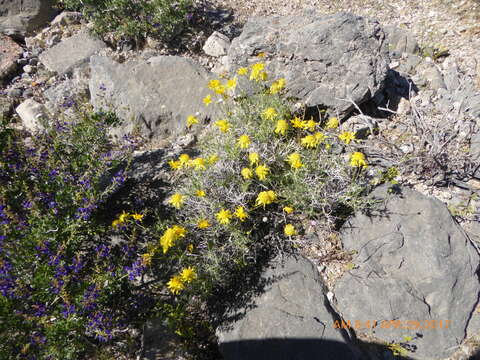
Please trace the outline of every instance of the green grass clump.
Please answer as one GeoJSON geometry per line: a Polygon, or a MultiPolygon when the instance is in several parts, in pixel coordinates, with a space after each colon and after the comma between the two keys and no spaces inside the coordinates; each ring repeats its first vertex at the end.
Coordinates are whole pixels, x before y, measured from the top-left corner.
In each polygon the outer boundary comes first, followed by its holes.
{"type": "Polygon", "coordinates": [[[149,36],[153,36],[168,41],[183,31],[188,25],[189,19],[192,9],[192,0],[180,0],[178,1],[166,0],[57,0],[64,8],[83,12],[87,19],[93,22],[95,32],[101,35],[108,33],[113,33],[117,39],[128,39],[141,40],[149,36]]]}

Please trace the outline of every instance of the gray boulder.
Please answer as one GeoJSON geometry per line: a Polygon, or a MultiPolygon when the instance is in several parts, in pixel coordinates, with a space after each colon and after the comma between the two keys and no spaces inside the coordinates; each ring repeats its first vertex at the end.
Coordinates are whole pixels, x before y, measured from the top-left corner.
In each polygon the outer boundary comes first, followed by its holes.
{"type": "Polygon", "coordinates": [[[56,0],[7,0],[5,1],[0,1],[0,32],[15,37],[22,37],[31,32],[46,24],[55,17],[58,12],[55,8],[56,0]]]}
{"type": "Polygon", "coordinates": [[[388,25],[383,28],[386,33],[389,46],[390,55],[395,58],[402,56],[403,53],[410,54],[416,54],[419,50],[419,46],[417,41],[414,35],[409,31],[405,29],[400,28],[393,25],[388,25]]]}
{"type": "Polygon", "coordinates": [[[185,128],[187,116],[199,113],[198,118],[212,117],[216,111],[213,103],[206,107],[201,100],[209,93],[207,85],[212,75],[192,60],[176,56],[163,56],[153,57],[146,61],[140,60],[135,60],[120,64],[107,57],[93,56],[90,63],[91,75],[89,86],[92,103],[97,110],[101,108],[115,110],[124,123],[112,131],[113,135],[120,136],[131,133],[135,128],[145,139],[160,140],[181,132],[185,128]]]}
{"type": "Polygon", "coordinates": [[[289,256],[283,259],[278,257],[263,274],[261,279],[266,285],[262,293],[254,298],[251,304],[231,314],[232,321],[227,322],[217,329],[220,350],[226,360],[263,360],[274,359],[278,360],[345,359],[356,359],[358,355],[349,345],[343,334],[333,326],[335,319],[330,312],[327,303],[325,287],[314,265],[304,258],[289,256]]]}
{"type": "Polygon", "coordinates": [[[55,72],[61,75],[71,71],[76,67],[89,62],[90,57],[102,49],[106,47],[106,44],[102,41],[91,36],[87,30],[83,30],[78,33],[64,40],[42,53],[39,58],[48,70],[55,72]]]}
{"type": "Polygon", "coordinates": [[[17,68],[17,61],[21,56],[23,52],[22,48],[10,38],[6,36],[0,34],[0,84],[14,72],[17,68]]]}
{"type": "Polygon", "coordinates": [[[247,22],[241,35],[233,40],[228,52],[230,70],[234,71],[239,67],[245,66],[262,60],[255,55],[263,52],[266,56],[264,60],[267,64],[267,70],[272,78],[285,77],[287,84],[288,94],[310,106],[326,107],[343,117],[350,113],[355,108],[351,101],[360,104],[370,99],[383,88],[387,74],[388,52],[385,35],[378,22],[365,18],[346,13],[324,16],[311,12],[307,12],[302,16],[290,16],[254,17],[247,22]]]}
{"type": "Polygon", "coordinates": [[[408,355],[414,359],[435,359],[447,357],[453,353],[465,337],[467,326],[478,300],[480,288],[477,272],[479,264],[479,254],[461,228],[452,218],[445,205],[436,199],[430,198],[407,188],[400,188],[397,194],[389,194],[386,187],[379,187],[371,196],[385,201],[383,209],[369,214],[357,214],[344,225],[341,236],[345,251],[357,251],[353,260],[356,268],[344,274],[335,287],[337,308],[345,319],[365,321],[377,320],[377,326],[372,331],[374,336],[386,342],[403,342],[405,336],[410,336],[414,339],[408,344],[416,346],[416,351],[408,355]],[[397,329],[391,320],[399,320],[397,329]]]}

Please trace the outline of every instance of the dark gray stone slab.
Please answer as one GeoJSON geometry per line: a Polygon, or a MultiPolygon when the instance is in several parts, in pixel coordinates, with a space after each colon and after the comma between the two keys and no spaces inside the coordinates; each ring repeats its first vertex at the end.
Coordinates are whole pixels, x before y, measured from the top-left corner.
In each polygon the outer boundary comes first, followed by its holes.
{"type": "Polygon", "coordinates": [[[342,231],[342,242],[346,250],[358,252],[353,261],[357,267],[344,275],[335,286],[335,294],[338,302],[337,307],[345,319],[353,319],[362,321],[377,320],[379,325],[373,331],[375,336],[387,342],[403,340],[403,336],[411,336],[415,339],[409,343],[417,347],[416,352],[408,355],[415,359],[437,359],[447,357],[453,353],[465,337],[467,325],[478,300],[480,288],[477,272],[479,264],[478,252],[459,225],[452,218],[445,205],[436,199],[430,198],[407,188],[401,188],[400,194],[388,194],[385,186],[374,191],[373,196],[386,201],[382,211],[376,211],[370,215],[358,214],[346,223],[342,231]],[[400,328],[381,328],[381,321],[400,320],[400,328]],[[415,328],[419,322],[421,328],[415,328]]]}

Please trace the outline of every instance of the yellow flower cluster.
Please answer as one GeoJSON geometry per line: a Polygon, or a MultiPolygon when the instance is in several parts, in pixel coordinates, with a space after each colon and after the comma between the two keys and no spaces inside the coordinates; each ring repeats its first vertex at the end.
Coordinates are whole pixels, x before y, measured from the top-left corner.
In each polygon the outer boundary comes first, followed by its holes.
{"type": "Polygon", "coordinates": [[[230,224],[231,220],[234,216],[240,220],[242,223],[247,217],[248,219],[248,214],[244,207],[242,206],[237,206],[234,213],[233,214],[230,210],[224,209],[220,210],[219,212],[215,214],[215,218],[216,217],[218,222],[223,225],[227,225],[230,224]]]}
{"type": "Polygon", "coordinates": [[[197,275],[196,271],[194,267],[187,267],[182,270],[179,274],[172,277],[167,284],[168,289],[174,294],[176,295],[180,293],[180,291],[184,290],[186,285],[196,279],[197,275]]]}
{"type": "Polygon", "coordinates": [[[216,94],[225,96],[227,91],[235,89],[235,88],[237,84],[237,78],[235,77],[231,79],[228,79],[226,83],[222,84],[220,80],[216,79],[212,80],[210,80],[208,84],[208,88],[216,93],[216,94]]]}
{"type": "Polygon", "coordinates": [[[123,225],[127,222],[128,218],[130,217],[137,221],[142,221],[142,220],[144,216],[143,214],[133,213],[131,214],[124,211],[118,216],[118,218],[113,221],[112,224],[113,227],[117,227],[123,225]]]}
{"type": "Polygon", "coordinates": [[[229,210],[223,209],[222,210],[215,214],[215,215],[217,219],[220,224],[225,225],[229,224],[231,222],[231,218],[233,217],[232,213],[229,210]]]}
{"type": "Polygon", "coordinates": [[[339,120],[335,117],[331,117],[326,124],[326,128],[329,129],[334,129],[338,128],[339,124],[339,120]]]}
{"type": "Polygon", "coordinates": [[[350,155],[350,165],[353,167],[359,167],[366,168],[369,166],[368,165],[366,161],[365,156],[363,153],[359,152],[355,152],[350,155]]]}
{"type": "Polygon", "coordinates": [[[250,166],[252,166],[258,164],[259,160],[259,154],[255,152],[252,152],[251,154],[250,152],[248,158],[249,156],[250,166]]]}
{"type": "Polygon", "coordinates": [[[297,234],[295,227],[291,224],[286,224],[284,228],[284,234],[287,236],[293,236],[297,234]]]}
{"type": "Polygon", "coordinates": [[[338,135],[339,139],[343,141],[344,143],[348,145],[351,141],[355,140],[355,133],[346,131],[348,132],[343,132],[342,134],[338,135]]]}
{"type": "Polygon", "coordinates": [[[276,94],[282,90],[283,90],[286,84],[286,82],[284,78],[281,78],[276,81],[274,81],[270,87],[270,91],[269,89],[270,94],[276,94]]]}
{"type": "Polygon", "coordinates": [[[260,180],[262,181],[265,180],[270,171],[269,167],[265,165],[258,165],[255,170],[255,173],[259,179],[260,180]]]}
{"type": "Polygon", "coordinates": [[[250,145],[251,144],[251,140],[250,140],[249,136],[244,134],[239,137],[238,142],[239,147],[243,149],[247,149],[250,145]]]}
{"type": "Polygon", "coordinates": [[[223,120],[216,121],[215,124],[219,129],[220,131],[224,133],[228,132],[231,126],[231,125],[227,120],[223,119],[223,120]]]}
{"type": "Polygon", "coordinates": [[[267,120],[274,120],[278,115],[278,113],[275,108],[271,107],[269,107],[263,111],[262,116],[267,120]]]}
{"type": "Polygon", "coordinates": [[[296,169],[302,168],[303,164],[301,161],[301,155],[298,153],[293,153],[288,156],[286,161],[290,164],[291,168],[296,169]]]}
{"type": "Polygon", "coordinates": [[[315,148],[326,139],[326,137],[323,133],[319,132],[314,133],[316,134],[304,136],[301,140],[301,144],[307,148],[315,148]]]}
{"type": "Polygon", "coordinates": [[[265,209],[265,206],[270,204],[277,200],[277,196],[275,192],[271,190],[267,191],[263,191],[258,194],[255,202],[256,206],[263,206],[265,209]]]}
{"type": "Polygon", "coordinates": [[[176,225],[174,225],[165,231],[160,239],[160,244],[163,250],[164,255],[170,248],[171,248],[178,239],[185,237],[186,231],[187,233],[186,229],[180,226],[176,225]]]}
{"type": "Polygon", "coordinates": [[[169,198],[168,203],[174,207],[178,209],[180,209],[182,206],[184,202],[185,198],[185,196],[179,193],[175,193],[169,198]]]}
{"type": "Polygon", "coordinates": [[[251,80],[260,81],[264,80],[263,81],[267,80],[268,76],[266,72],[264,71],[265,67],[265,63],[256,63],[250,66],[251,70],[249,79],[251,80]]]}
{"type": "Polygon", "coordinates": [[[177,170],[179,169],[192,167],[196,170],[205,170],[207,165],[212,165],[218,160],[218,156],[213,155],[206,159],[202,157],[198,157],[192,160],[188,154],[181,154],[177,160],[171,160],[167,162],[172,170],[177,170]]]}
{"type": "Polygon", "coordinates": [[[198,118],[192,115],[189,115],[187,118],[187,127],[190,127],[194,125],[194,124],[198,124],[199,122],[198,118]]]}
{"type": "Polygon", "coordinates": [[[278,120],[276,125],[275,132],[275,133],[283,135],[287,132],[289,126],[287,121],[285,120],[278,120]]]}
{"type": "Polygon", "coordinates": [[[205,229],[211,226],[211,225],[207,219],[203,219],[201,220],[197,223],[197,227],[200,229],[205,229]]]}

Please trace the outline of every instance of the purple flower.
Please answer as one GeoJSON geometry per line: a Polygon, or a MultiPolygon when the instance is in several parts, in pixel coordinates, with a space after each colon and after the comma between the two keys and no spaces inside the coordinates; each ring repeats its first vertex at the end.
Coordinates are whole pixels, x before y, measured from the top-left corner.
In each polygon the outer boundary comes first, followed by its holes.
{"type": "Polygon", "coordinates": [[[36,317],[40,317],[44,316],[46,312],[46,308],[45,304],[37,303],[32,306],[32,307],[34,310],[34,311],[33,315],[36,317]]]}
{"type": "Polygon", "coordinates": [[[32,207],[32,202],[25,200],[27,201],[22,202],[22,207],[25,209],[31,209],[32,207]]]}
{"type": "Polygon", "coordinates": [[[127,274],[128,274],[130,282],[131,281],[135,280],[135,278],[141,276],[145,268],[141,259],[137,259],[131,266],[125,266],[124,269],[127,274]]]}
{"type": "Polygon", "coordinates": [[[100,90],[105,91],[106,91],[106,88],[104,84],[102,82],[99,87],[100,90]]]}
{"type": "Polygon", "coordinates": [[[50,171],[49,173],[49,177],[54,177],[58,175],[59,173],[58,171],[54,169],[55,170],[50,171]]]}
{"type": "Polygon", "coordinates": [[[62,304],[63,309],[61,312],[61,313],[64,318],[68,318],[69,316],[74,314],[75,312],[75,306],[72,304],[62,304]]]}

